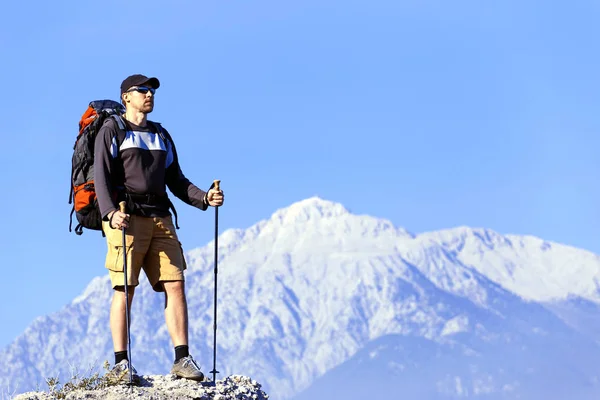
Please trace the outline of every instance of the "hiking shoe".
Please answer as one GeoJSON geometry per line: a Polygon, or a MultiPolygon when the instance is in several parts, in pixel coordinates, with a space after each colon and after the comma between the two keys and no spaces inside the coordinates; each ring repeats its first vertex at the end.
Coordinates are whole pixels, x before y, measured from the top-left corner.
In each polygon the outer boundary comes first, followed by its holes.
{"type": "Polygon", "coordinates": [[[203,381],[205,375],[201,372],[200,368],[192,357],[191,355],[186,357],[182,358],[177,362],[174,363],[170,373],[179,377],[196,381],[203,381]]]}
{"type": "MultiPolygon", "coordinates": [[[[108,382],[112,384],[129,384],[129,360],[123,360],[115,365],[105,376],[108,382]]],[[[131,369],[132,375],[132,380],[134,384],[140,384],[140,378],[135,368],[132,365],[131,369]]]]}

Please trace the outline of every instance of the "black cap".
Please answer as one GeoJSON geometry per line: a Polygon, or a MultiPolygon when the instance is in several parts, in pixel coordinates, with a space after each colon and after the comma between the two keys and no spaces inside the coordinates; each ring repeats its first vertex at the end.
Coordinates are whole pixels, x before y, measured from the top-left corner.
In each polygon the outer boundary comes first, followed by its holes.
{"type": "Polygon", "coordinates": [[[149,78],[143,75],[139,74],[135,74],[128,77],[122,82],[121,87],[121,95],[125,92],[130,88],[134,86],[138,86],[146,84],[150,85],[153,89],[159,89],[160,83],[158,79],[154,77],[149,78]]]}

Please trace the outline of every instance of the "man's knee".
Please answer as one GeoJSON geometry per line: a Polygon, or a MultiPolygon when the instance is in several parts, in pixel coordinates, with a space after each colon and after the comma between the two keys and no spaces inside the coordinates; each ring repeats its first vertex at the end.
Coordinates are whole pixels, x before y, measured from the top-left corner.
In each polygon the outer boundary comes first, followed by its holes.
{"type": "Polygon", "coordinates": [[[184,281],[166,281],[162,283],[163,289],[165,293],[166,297],[181,297],[185,298],[185,290],[184,281]]]}
{"type": "MultiPolygon", "coordinates": [[[[113,297],[114,299],[123,300],[125,299],[125,290],[124,286],[116,286],[113,291],[113,297]]],[[[134,297],[135,287],[129,286],[128,285],[127,291],[128,296],[130,300],[134,297]]]]}

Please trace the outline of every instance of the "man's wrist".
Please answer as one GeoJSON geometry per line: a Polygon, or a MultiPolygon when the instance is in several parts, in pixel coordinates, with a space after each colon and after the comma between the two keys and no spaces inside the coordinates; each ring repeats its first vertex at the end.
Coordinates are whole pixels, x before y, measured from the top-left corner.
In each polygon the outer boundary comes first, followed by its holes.
{"type": "Polygon", "coordinates": [[[113,211],[108,214],[109,221],[108,219],[109,225],[109,227],[112,229],[116,229],[113,226],[112,221],[114,216],[116,212],[116,210],[113,211]]]}

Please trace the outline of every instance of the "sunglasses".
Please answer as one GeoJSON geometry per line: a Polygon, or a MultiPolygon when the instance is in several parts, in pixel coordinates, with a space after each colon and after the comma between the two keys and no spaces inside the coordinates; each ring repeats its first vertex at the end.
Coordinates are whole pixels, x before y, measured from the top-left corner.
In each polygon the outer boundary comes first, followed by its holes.
{"type": "Polygon", "coordinates": [[[154,96],[156,89],[154,88],[152,88],[144,86],[137,86],[127,90],[127,92],[136,91],[143,94],[147,94],[149,92],[153,94],[154,96]]]}

